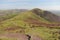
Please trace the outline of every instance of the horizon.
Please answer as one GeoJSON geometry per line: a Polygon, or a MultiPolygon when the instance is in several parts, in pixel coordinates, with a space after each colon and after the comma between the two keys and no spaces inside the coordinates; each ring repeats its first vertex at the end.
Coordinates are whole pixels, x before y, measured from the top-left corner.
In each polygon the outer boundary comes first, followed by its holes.
{"type": "Polygon", "coordinates": [[[37,8],[45,10],[60,10],[60,0],[34,0],[36,1],[32,0],[0,0],[0,10],[4,10],[13,9],[30,9],[37,8]]]}
{"type": "MultiPolygon", "coordinates": [[[[6,10],[31,10],[36,8],[29,9],[25,9],[21,8],[22,9],[18,8],[13,8],[15,9],[11,8],[13,9],[0,9],[1,11],[6,10]]],[[[39,9],[49,11],[60,11],[60,10],[56,10],[46,9],[37,8],[39,9]]]]}

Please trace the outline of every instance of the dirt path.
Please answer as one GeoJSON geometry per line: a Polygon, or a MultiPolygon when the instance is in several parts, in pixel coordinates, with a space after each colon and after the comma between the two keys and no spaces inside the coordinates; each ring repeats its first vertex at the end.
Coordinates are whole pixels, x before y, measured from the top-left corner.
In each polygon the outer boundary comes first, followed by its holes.
{"type": "Polygon", "coordinates": [[[39,36],[33,35],[29,35],[27,36],[26,34],[14,33],[7,33],[3,34],[0,34],[0,38],[16,38],[18,40],[42,40],[39,36]]]}
{"type": "Polygon", "coordinates": [[[28,35],[29,39],[32,40],[42,40],[42,38],[36,35],[28,35]]]}
{"type": "Polygon", "coordinates": [[[25,34],[15,33],[9,33],[7,34],[0,34],[0,38],[16,38],[18,40],[28,40],[26,35],[25,34]]]}

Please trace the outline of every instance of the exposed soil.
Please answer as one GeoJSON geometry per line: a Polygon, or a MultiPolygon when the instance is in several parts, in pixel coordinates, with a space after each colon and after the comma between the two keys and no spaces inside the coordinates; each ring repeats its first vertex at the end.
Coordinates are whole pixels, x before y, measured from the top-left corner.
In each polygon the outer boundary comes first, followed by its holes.
{"type": "Polygon", "coordinates": [[[29,39],[29,34],[28,37],[26,34],[14,33],[6,33],[4,34],[0,34],[0,38],[16,38],[17,40],[42,40],[40,37],[32,35],[30,35],[31,38],[29,39]]]}
{"type": "Polygon", "coordinates": [[[15,33],[9,33],[7,34],[0,34],[0,38],[16,38],[18,40],[28,40],[26,35],[25,34],[15,33]]]}

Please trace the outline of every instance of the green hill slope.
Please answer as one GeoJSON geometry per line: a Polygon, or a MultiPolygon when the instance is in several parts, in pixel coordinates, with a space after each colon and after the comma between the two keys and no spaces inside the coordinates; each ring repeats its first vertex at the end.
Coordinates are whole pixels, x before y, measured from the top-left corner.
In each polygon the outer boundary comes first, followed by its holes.
{"type": "Polygon", "coordinates": [[[16,16],[15,17],[2,22],[1,22],[3,26],[4,27],[8,27],[10,24],[10,26],[13,25],[23,26],[27,24],[27,25],[32,24],[34,24],[36,21],[36,23],[40,22],[43,23],[41,22],[46,23],[50,23],[48,21],[41,17],[40,17],[31,11],[26,11],[28,12],[24,12],[16,16]]]}
{"type": "Polygon", "coordinates": [[[12,9],[10,10],[0,10],[0,22],[6,20],[14,17],[22,12],[28,11],[25,9],[12,9]]]}
{"type": "MultiPolygon", "coordinates": [[[[52,28],[54,29],[47,28],[45,25],[52,23],[51,22],[42,17],[38,16],[35,11],[35,14],[33,11],[35,10],[29,10],[31,11],[24,12],[18,15],[13,18],[11,18],[0,23],[0,33],[24,33],[30,35],[36,35],[40,37],[44,40],[54,40],[58,38],[55,37],[55,35],[56,37],[55,32],[54,35],[53,34],[53,32],[59,31],[57,30],[59,29],[52,28]],[[54,36],[54,39],[53,37],[53,36],[54,36]],[[46,24],[46,23],[47,23],[48,24],[46,24]],[[43,25],[42,26],[42,24],[43,24],[43,25]]],[[[38,10],[39,15],[40,14],[43,14],[44,11],[42,10],[38,10]]],[[[59,35],[58,33],[57,35],[59,35]]],[[[48,27],[49,27],[49,26],[48,25],[48,27]]]]}

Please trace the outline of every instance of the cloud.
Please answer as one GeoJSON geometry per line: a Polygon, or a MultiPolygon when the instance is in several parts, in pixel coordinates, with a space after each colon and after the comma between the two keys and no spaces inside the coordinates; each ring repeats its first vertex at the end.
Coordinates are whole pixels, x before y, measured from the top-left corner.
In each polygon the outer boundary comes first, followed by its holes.
{"type": "Polygon", "coordinates": [[[52,6],[41,6],[37,8],[40,8],[46,10],[60,10],[60,5],[54,5],[52,6]]]}

